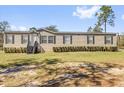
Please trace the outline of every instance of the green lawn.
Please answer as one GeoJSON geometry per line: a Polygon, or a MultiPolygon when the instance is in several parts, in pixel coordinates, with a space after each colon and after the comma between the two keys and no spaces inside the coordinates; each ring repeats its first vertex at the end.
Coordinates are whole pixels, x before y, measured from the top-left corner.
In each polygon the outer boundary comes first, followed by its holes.
{"type": "Polygon", "coordinates": [[[73,62],[80,61],[98,62],[107,62],[120,64],[124,65],[124,51],[120,52],[72,52],[58,53],[48,52],[41,54],[43,53],[37,54],[25,54],[25,53],[23,54],[19,53],[21,54],[17,53],[3,53],[1,50],[0,55],[0,63],[1,65],[9,63],[18,62],[30,61],[33,62],[41,62],[46,59],[58,59],[62,61],[68,62],[69,61],[73,62]]]}
{"type": "MultiPolygon", "coordinates": [[[[62,76],[68,73],[74,74],[85,73],[88,75],[87,73],[96,73],[88,76],[89,77],[82,78],[82,77],[70,79],[65,79],[65,81],[62,80],[60,85],[59,86],[84,86],[97,86],[92,84],[98,84],[96,83],[100,82],[98,86],[118,86],[118,84],[111,82],[117,82],[119,83],[124,81],[124,74],[118,75],[116,77],[110,74],[103,73],[102,70],[105,66],[108,70],[109,71],[112,65],[113,67],[117,69],[124,66],[124,51],[120,52],[71,52],[59,53],[49,52],[37,54],[32,54],[6,53],[0,51],[0,72],[4,72],[4,74],[0,74],[0,78],[2,81],[1,83],[0,81],[0,86],[12,86],[10,87],[17,86],[30,86],[34,84],[35,85],[42,85],[49,81],[50,80],[57,80],[57,78],[62,76]],[[99,64],[98,67],[102,68],[99,71],[98,68],[95,72],[94,68],[91,67],[89,70],[85,68],[80,68],[78,65],[78,69],[73,67],[73,69],[69,67],[75,66],[80,64],[80,62],[84,63],[84,61],[88,61],[88,63],[94,63],[94,65],[99,64]],[[103,64],[105,63],[113,63],[111,64],[103,64]],[[98,78],[94,79],[94,74],[96,78],[97,77],[98,78]],[[95,82],[91,80],[96,80],[96,82],[95,82]],[[115,64],[119,64],[120,65],[115,65],[115,64]],[[41,62],[40,64],[37,62],[41,62]],[[98,63],[102,63],[101,65],[98,63]],[[119,77],[119,82],[118,80],[119,77]],[[107,80],[106,78],[107,76],[107,80]]],[[[116,72],[114,70],[114,74],[117,73],[118,69],[116,72]]]]}

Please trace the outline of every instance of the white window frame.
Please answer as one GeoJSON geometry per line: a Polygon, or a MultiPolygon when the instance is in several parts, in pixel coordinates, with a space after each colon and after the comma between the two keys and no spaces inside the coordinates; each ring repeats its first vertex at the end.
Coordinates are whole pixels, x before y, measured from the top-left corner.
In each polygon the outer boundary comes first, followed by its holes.
{"type": "Polygon", "coordinates": [[[64,44],[71,44],[71,36],[69,35],[64,35],[64,44]]]}

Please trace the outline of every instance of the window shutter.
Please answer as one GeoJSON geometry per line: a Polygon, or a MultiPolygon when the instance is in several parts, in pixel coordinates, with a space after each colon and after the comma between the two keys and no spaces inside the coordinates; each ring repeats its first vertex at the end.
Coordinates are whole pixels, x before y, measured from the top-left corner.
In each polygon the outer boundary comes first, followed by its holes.
{"type": "Polygon", "coordinates": [[[87,44],[89,44],[89,36],[87,34],[87,44]]]}
{"type": "Polygon", "coordinates": [[[56,36],[54,36],[54,44],[56,44],[56,36]]]}
{"type": "Polygon", "coordinates": [[[15,39],[13,34],[12,37],[12,44],[14,44],[14,39],[15,39]]]}
{"type": "Polygon", "coordinates": [[[111,36],[111,44],[113,44],[113,36],[111,36]]]}
{"type": "Polygon", "coordinates": [[[40,34],[39,39],[40,45],[41,43],[41,36],[40,34]]]}
{"type": "Polygon", "coordinates": [[[72,44],[72,34],[70,37],[70,44],[72,44]]]}
{"type": "Polygon", "coordinates": [[[8,36],[7,38],[7,34],[5,34],[5,43],[7,44],[8,43],[7,40],[8,36]]]}
{"type": "Polygon", "coordinates": [[[93,44],[95,44],[95,36],[93,34],[93,44]]]}
{"type": "Polygon", "coordinates": [[[104,36],[104,44],[106,44],[106,36],[104,36]]]}
{"type": "Polygon", "coordinates": [[[28,34],[28,44],[30,41],[30,34],[28,34]]]}
{"type": "Polygon", "coordinates": [[[63,44],[65,44],[65,36],[63,36],[63,44]]]}
{"type": "Polygon", "coordinates": [[[23,33],[21,36],[21,44],[23,44],[23,33]]]}

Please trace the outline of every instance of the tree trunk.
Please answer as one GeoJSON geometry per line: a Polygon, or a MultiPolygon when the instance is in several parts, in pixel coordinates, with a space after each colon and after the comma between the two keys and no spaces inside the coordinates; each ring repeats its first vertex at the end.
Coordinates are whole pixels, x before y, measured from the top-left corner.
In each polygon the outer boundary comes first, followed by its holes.
{"type": "MultiPolygon", "coordinates": [[[[105,20],[105,40],[106,40],[106,20],[105,20]]],[[[106,46],[106,43],[105,43],[105,46],[106,46]]],[[[106,41],[105,41],[106,42],[106,41]]]]}
{"type": "Polygon", "coordinates": [[[105,34],[106,32],[106,19],[105,21],[105,34]]]}

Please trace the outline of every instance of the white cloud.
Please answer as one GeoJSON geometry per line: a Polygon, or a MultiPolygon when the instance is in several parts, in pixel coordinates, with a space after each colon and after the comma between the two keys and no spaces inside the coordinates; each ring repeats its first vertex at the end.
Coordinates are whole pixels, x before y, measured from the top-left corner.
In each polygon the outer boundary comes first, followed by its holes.
{"type": "Polygon", "coordinates": [[[123,13],[122,18],[124,21],[124,15],[123,13]]]}
{"type": "Polygon", "coordinates": [[[11,29],[10,27],[10,30],[15,31],[26,31],[30,29],[24,26],[20,26],[10,25],[11,29]]]}
{"type": "Polygon", "coordinates": [[[23,26],[20,26],[19,29],[21,31],[25,31],[29,29],[23,26]]]}
{"type": "Polygon", "coordinates": [[[91,8],[85,7],[87,6],[83,7],[78,7],[80,6],[77,7],[75,12],[73,12],[73,16],[76,16],[80,18],[81,19],[89,18],[93,18],[93,17],[98,10],[99,10],[100,6],[92,6],[91,8]]]}

